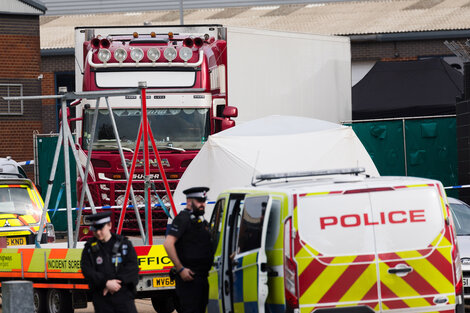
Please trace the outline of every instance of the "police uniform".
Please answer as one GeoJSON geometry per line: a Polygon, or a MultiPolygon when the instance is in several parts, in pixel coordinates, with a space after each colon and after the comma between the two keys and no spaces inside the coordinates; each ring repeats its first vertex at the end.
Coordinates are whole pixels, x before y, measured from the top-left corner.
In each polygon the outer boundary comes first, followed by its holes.
{"type": "MultiPolygon", "coordinates": [[[[134,301],[139,270],[137,260],[137,255],[131,242],[125,237],[111,233],[111,239],[106,242],[102,242],[94,237],[87,241],[83,250],[81,260],[81,264],[82,272],[87,281],[92,292],[92,299],[95,311],[100,313],[137,312],[134,301]],[[106,282],[113,279],[121,280],[121,288],[112,295],[109,291],[104,297],[103,292],[106,287],[106,282]]],[[[93,214],[87,219],[93,223],[92,228],[110,222],[110,212],[93,214]]]]}
{"type": "MultiPolygon", "coordinates": [[[[172,223],[168,234],[176,237],[175,249],[180,260],[184,268],[188,268],[195,273],[193,281],[183,281],[179,275],[176,275],[176,292],[182,308],[182,313],[196,312],[200,313],[204,313],[208,302],[209,285],[207,280],[208,274],[213,262],[213,254],[210,234],[209,229],[209,224],[204,220],[203,216],[195,214],[190,209],[184,209],[175,218],[172,223]]],[[[206,187],[196,187],[183,191],[188,198],[199,198],[204,201],[206,198],[205,193],[210,189],[206,187]]]]}

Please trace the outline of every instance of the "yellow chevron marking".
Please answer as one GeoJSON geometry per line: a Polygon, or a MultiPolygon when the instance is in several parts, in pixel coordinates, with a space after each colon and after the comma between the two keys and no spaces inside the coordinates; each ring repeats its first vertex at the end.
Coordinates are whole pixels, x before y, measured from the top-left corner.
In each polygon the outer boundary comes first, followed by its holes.
{"type": "Polygon", "coordinates": [[[308,193],[302,197],[316,196],[321,195],[326,195],[330,193],[331,192],[316,192],[314,193],[308,193]]]}
{"type": "MultiPolygon", "coordinates": [[[[415,296],[420,296],[416,291],[401,278],[393,274],[388,273],[389,266],[384,263],[379,263],[381,282],[387,286],[391,291],[399,297],[404,296],[410,297],[415,296]]],[[[408,299],[402,299],[406,304],[411,307],[429,306],[429,303],[425,300],[419,297],[417,301],[408,299]]]]}
{"type": "Polygon", "coordinates": [[[313,306],[309,306],[311,307],[301,307],[300,309],[300,313],[309,313],[313,311],[313,306]]]}
{"type": "Polygon", "coordinates": [[[448,303],[451,304],[455,304],[456,302],[455,295],[451,295],[449,296],[448,297],[448,301],[449,299],[448,303]]]}
{"type": "MultiPolygon", "coordinates": [[[[333,265],[338,263],[335,258],[328,267],[326,267],[323,271],[317,278],[310,286],[306,292],[302,295],[300,301],[303,303],[318,303],[319,301],[324,295],[339,278],[350,265],[333,265]]],[[[349,256],[350,264],[357,256],[349,256]]],[[[342,259],[340,263],[345,263],[342,259]]]]}
{"type": "MultiPolygon", "coordinates": [[[[408,251],[405,253],[396,253],[401,257],[407,259],[406,262],[435,289],[440,293],[450,293],[454,291],[452,283],[448,281],[446,277],[432,264],[417,251],[408,251]],[[421,258],[419,259],[408,259],[409,258],[421,258]]],[[[397,295],[401,294],[396,293],[397,295]]]]}
{"type": "Polygon", "coordinates": [[[424,298],[418,297],[420,298],[404,299],[402,300],[411,308],[422,307],[426,307],[430,306],[429,302],[427,302],[424,298]]]}
{"type": "Polygon", "coordinates": [[[431,246],[433,246],[433,247],[437,245],[441,239],[443,236],[444,238],[444,234],[440,233],[439,233],[437,237],[432,241],[431,246]]]}
{"type": "Polygon", "coordinates": [[[297,207],[294,207],[293,211],[292,226],[293,230],[298,231],[299,227],[298,226],[298,211],[297,207]]]}
{"type": "Polygon", "coordinates": [[[312,256],[309,252],[309,251],[304,248],[306,247],[302,247],[297,253],[295,256],[295,258],[299,258],[312,257],[312,256]]]}
{"type": "Polygon", "coordinates": [[[417,184],[415,185],[409,185],[405,186],[408,188],[423,187],[432,187],[426,184],[417,184]]]}
{"type": "Polygon", "coordinates": [[[367,292],[375,285],[377,281],[376,274],[376,263],[371,263],[362,274],[354,283],[343,296],[339,301],[340,302],[355,301],[363,299],[367,292]]]}
{"type": "Polygon", "coordinates": [[[295,257],[309,257],[316,256],[320,253],[305,242],[301,250],[299,251],[295,257]]]}
{"type": "Polygon", "coordinates": [[[0,214],[0,218],[2,219],[15,218],[16,218],[16,215],[14,214],[0,214]]]}
{"type": "Polygon", "coordinates": [[[444,236],[443,237],[441,241],[438,246],[441,247],[451,247],[452,245],[450,241],[444,236]]]}
{"type": "Polygon", "coordinates": [[[298,275],[301,275],[303,272],[309,265],[314,259],[312,258],[303,258],[301,259],[296,259],[298,264],[298,275]]]}
{"type": "Polygon", "coordinates": [[[436,249],[449,263],[452,263],[451,248],[451,247],[440,247],[436,249]]]}
{"type": "Polygon", "coordinates": [[[307,268],[310,263],[314,260],[311,255],[306,252],[304,248],[302,248],[296,256],[295,258],[296,258],[298,265],[298,271],[299,275],[307,268]],[[299,255],[304,255],[306,256],[299,257],[299,255]]]}
{"type": "MultiPolygon", "coordinates": [[[[380,302],[374,309],[375,311],[379,311],[380,309],[380,302]]],[[[382,304],[383,311],[384,310],[388,310],[389,308],[384,304],[382,304]]]]}

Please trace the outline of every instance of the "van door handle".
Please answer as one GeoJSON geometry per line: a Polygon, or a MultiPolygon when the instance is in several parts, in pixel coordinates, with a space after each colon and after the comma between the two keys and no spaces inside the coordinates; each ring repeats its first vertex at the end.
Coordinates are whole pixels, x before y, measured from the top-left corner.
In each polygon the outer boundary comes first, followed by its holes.
{"type": "Polygon", "coordinates": [[[395,274],[398,276],[404,276],[409,273],[413,270],[412,267],[409,267],[403,264],[399,264],[394,268],[389,268],[388,271],[389,274],[395,274]]]}

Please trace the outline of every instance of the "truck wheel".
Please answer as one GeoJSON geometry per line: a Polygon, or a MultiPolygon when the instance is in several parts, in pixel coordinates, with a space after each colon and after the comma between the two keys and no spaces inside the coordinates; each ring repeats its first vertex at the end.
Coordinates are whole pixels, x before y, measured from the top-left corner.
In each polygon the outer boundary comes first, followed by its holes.
{"type": "Polygon", "coordinates": [[[46,300],[46,291],[47,290],[34,288],[33,291],[34,311],[36,313],[46,313],[47,309],[46,300]]]}
{"type": "Polygon", "coordinates": [[[73,313],[74,311],[72,305],[72,301],[70,292],[66,290],[49,289],[47,293],[47,313],[73,313]]]}
{"type": "Polygon", "coordinates": [[[161,295],[151,297],[152,306],[157,313],[172,313],[176,308],[177,312],[180,309],[179,306],[178,300],[175,293],[174,292],[170,293],[166,293],[161,295]]]}

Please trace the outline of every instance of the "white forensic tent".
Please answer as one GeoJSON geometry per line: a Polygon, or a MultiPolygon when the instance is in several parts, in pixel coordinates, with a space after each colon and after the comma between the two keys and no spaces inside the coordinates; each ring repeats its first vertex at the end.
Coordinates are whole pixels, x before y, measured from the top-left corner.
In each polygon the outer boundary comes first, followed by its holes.
{"type": "MultiPolygon", "coordinates": [[[[248,122],[211,136],[191,163],[183,175],[174,193],[175,202],[178,212],[182,209],[186,200],[182,191],[188,188],[196,186],[206,186],[210,188],[208,195],[208,201],[215,201],[220,193],[229,188],[245,186],[250,185],[254,175],[271,173],[309,171],[317,170],[360,167],[364,167],[369,176],[380,176],[371,158],[351,127],[315,119],[290,116],[270,116],[248,122]]],[[[205,218],[209,220],[213,205],[207,205],[205,218]]]]}

